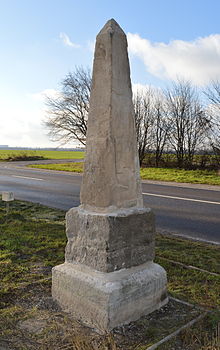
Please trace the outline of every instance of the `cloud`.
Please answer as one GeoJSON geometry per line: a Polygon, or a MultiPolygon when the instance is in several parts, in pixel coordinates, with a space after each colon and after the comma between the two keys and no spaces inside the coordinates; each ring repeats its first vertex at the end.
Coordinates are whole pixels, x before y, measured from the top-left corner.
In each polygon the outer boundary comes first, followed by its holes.
{"type": "Polygon", "coordinates": [[[59,36],[62,41],[63,41],[64,45],[69,47],[74,48],[76,49],[81,47],[80,45],[72,42],[66,33],[62,32],[61,32],[59,36]]]}
{"type": "Polygon", "coordinates": [[[193,41],[173,40],[168,43],[157,42],[153,43],[146,39],[142,38],[137,34],[128,33],[128,45],[130,53],[140,58],[144,63],[148,71],[155,76],[164,79],[170,79],[175,80],[178,78],[190,79],[195,84],[201,86],[207,84],[212,80],[216,79],[220,79],[220,34],[210,35],[210,36],[198,38],[193,41]]]}
{"type": "MultiPolygon", "coordinates": [[[[48,135],[48,131],[43,123],[46,117],[45,102],[44,95],[48,95],[52,97],[59,96],[59,92],[54,89],[47,89],[34,94],[29,93],[22,96],[18,99],[11,95],[1,100],[0,107],[0,145],[7,145],[15,147],[56,147],[60,146],[60,142],[52,142],[48,135]],[[11,103],[12,99],[14,103],[11,103]]],[[[71,140],[71,142],[65,146],[74,147],[79,144],[71,140]]]]}
{"type": "MultiPolygon", "coordinates": [[[[21,146],[34,147],[43,147],[48,146],[52,147],[56,146],[48,139],[47,132],[42,125],[42,120],[44,116],[44,112],[41,110],[33,110],[8,108],[5,112],[5,118],[7,119],[7,123],[0,118],[1,136],[1,144],[5,144],[17,147],[21,146]]],[[[4,111],[1,107],[0,112],[4,111]]]]}
{"type": "Polygon", "coordinates": [[[138,83],[133,83],[132,86],[132,90],[133,94],[137,94],[137,92],[142,93],[143,93],[149,90],[150,89],[156,88],[151,86],[146,84],[147,85],[145,85],[138,83]]]}
{"type": "Polygon", "coordinates": [[[60,96],[60,92],[54,89],[46,89],[40,92],[29,94],[27,95],[36,101],[41,102],[45,102],[45,99],[46,97],[57,98],[60,96]]]}
{"type": "Polygon", "coordinates": [[[50,141],[47,135],[48,130],[46,130],[42,123],[45,117],[45,111],[43,108],[43,103],[39,102],[39,100],[33,98],[32,99],[33,95],[29,94],[25,95],[18,100],[15,99],[12,105],[10,99],[5,98],[0,105],[0,122],[1,138],[0,144],[18,147],[22,146],[31,147],[55,147],[58,145],[55,143],[50,141]]]}
{"type": "Polygon", "coordinates": [[[95,43],[96,43],[95,39],[93,40],[91,40],[87,41],[87,47],[90,52],[94,53],[95,49],[95,43]]]}

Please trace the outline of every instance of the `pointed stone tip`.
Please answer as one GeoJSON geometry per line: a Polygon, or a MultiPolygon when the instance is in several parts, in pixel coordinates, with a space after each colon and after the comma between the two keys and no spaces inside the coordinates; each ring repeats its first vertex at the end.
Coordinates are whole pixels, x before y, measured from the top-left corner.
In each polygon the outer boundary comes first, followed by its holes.
{"type": "Polygon", "coordinates": [[[116,26],[120,28],[119,24],[116,22],[114,18],[112,18],[106,22],[106,24],[110,24],[112,26],[116,26]]]}
{"type": "Polygon", "coordinates": [[[122,29],[116,21],[112,18],[113,19],[108,20],[104,26],[98,34],[99,35],[101,34],[112,33],[116,32],[125,35],[124,31],[122,29]]]}

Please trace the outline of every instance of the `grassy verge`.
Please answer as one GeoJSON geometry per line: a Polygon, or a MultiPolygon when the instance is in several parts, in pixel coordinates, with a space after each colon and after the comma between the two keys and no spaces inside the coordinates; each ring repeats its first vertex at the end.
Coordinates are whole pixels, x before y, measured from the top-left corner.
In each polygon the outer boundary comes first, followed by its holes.
{"type": "MultiPolygon", "coordinates": [[[[11,204],[9,214],[6,215],[5,204],[0,201],[0,302],[0,347],[8,345],[15,349],[51,349],[88,350],[103,349],[116,350],[144,350],[148,346],[176,329],[180,325],[184,324],[197,315],[198,310],[173,302],[162,311],[158,311],[124,328],[119,328],[114,333],[103,336],[95,334],[87,328],[72,320],[58,308],[51,300],[51,268],[64,261],[64,250],[66,242],[64,212],[35,204],[16,201],[11,204]],[[175,319],[171,318],[176,315],[175,319]]],[[[219,247],[165,236],[158,234],[156,242],[156,262],[160,263],[166,270],[168,275],[168,290],[170,295],[213,310],[199,325],[175,338],[180,347],[175,347],[173,341],[169,347],[162,346],[161,349],[183,349],[183,344],[192,343],[196,346],[191,349],[218,349],[214,347],[202,347],[205,342],[209,345],[220,318],[220,302],[219,298],[220,282],[219,270],[220,252],[219,247]],[[188,265],[204,269],[216,274],[216,275],[194,269],[187,269],[188,265]],[[201,341],[201,332],[204,336],[201,341]],[[185,264],[182,267],[178,263],[185,264]]]]}
{"type": "Polygon", "coordinates": [[[0,150],[0,160],[3,161],[9,160],[13,161],[14,160],[19,160],[40,159],[80,159],[84,158],[84,152],[78,151],[56,151],[32,150],[0,150]]]}
{"type": "Polygon", "coordinates": [[[142,179],[156,180],[163,181],[169,181],[190,183],[194,183],[214,185],[220,185],[220,176],[218,176],[216,171],[212,170],[186,170],[182,169],[158,168],[142,168],[141,171],[141,175],[142,179]]]}
{"type": "Polygon", "coordinates": [[[168,274],[168,287],[169,291],[172,296],[189,302],[198,304],[204,307],[213,308],[218,307],[220,310],[220,300],[219,296],[220,284],[220,250],[219,246],[204,244],[176,238],[172,238],[162,235],[158,235],[156,242],[156,261],[165,268],[168,274]],[[195,269],[188,269],[192,266],[199,269],[207,270],[215,274],[211,274],[195,269]],[[177,263],[185,265],[184,267],[177,263]]]}
{"type": "Polygon", "coordinates": [[[65,171],[81,173],[83,172],[83,162],[74,162],[76,163],[72,163],[54,164],[36,164],[30,165],[27,167],[36,168],[51,170],[65,171]]]}
{"type": "MultiPolygon", "coordinates": [[[[163,168],[141,168],[140,174],[142,179],[148,180],[165,181],[170,181],[182,183],[190,183],[203,184],[216,185],[220,185],[220,176],[218,176],[216,171],[212,170],[191,170],[163,168]]],[[[53,170],[67,171],[74,172],[79,172],[77,173],[83,172],[83,163],[75,163],[67,164],[69,163],[63,164],[58,164],[36,165],[30,165],[30,167],[46,169],[53,170]]]]}

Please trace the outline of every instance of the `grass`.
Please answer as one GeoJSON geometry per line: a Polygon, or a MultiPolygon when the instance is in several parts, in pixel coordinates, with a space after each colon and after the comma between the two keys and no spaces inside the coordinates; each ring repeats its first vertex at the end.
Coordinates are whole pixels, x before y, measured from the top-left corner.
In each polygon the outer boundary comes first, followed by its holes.
{"type": "Polygon", "coordinates": [[[37,164],[29,165],[29,167],[34,168],[46,169],[51,170],[65,171],[81,173],[83,172],[83,163],[81,162],[75,162],[73,163],[55,164],[37,164]]]}
{"type": "Polygon", "coordinates": [[[220,310],[220,300],[219,296],[220,284],[220,250],[219,246],[205,244],[177,238],[174,238],[158,234],[156,241],[156,262],[163,266],[167,272],[168,276],[168,290],[172,296],[189,302],[198,304],[205,307],[213,308],[218,307],[220,310]],[[219,276],[212,275],[198,270],[188,269],[174,263],[179,262],[187,266],[192,266],[219,274],[219,276]],[[171,262],[166,259],[175,261],[171,262]]]}
{"type": "MultiPolygon", "coordinates": [[[[168,181],[183,183],[210,184],[208,185],[220,185],[220,176],[218,176],[217,172],[213,170],[191,170],[163,168],[141,168],[140,172],[141,178],[145,180],[168,181]]],[[[83,172],[83,163],[79,163],[54,164],[40,165],[30,165],[30,167],[47,169],[51,170],[55,170],[75,172],[79,173],[83,172]]]]}
{"type": "Polygon", "coordinates": [[[33,158],[41,157],[43,159],[80,159],[84,158],[84,152],[78,151],[53,151],[47,150],[49,151],[39,150],[0,150],[0,159],[1,161],[12,160],[20,160],[16,158],[23,158],[23,160],[33,158]]]}
{"type": "MultiPolygon", "coordinates": [[[[193,183],[197,184],[220,185],[220,176],[218,175],[216,170],[188,170],[173,168],[159,168],[150,167],[146,168],[141,168],[141,178],[145,180],[167,181],[171,181],[179,183],[193,183]]],[[[7,160],[11,161],[18,160],[27,160],[50,159],[84,159],[84,152],[76,151],[43,151],[37,150],[33,151],[19,150],[0,150],[0,161],[4,161],[7,160]]],[[[75,172],[79,173],[83,171],[83,163],[77,163],[71,164],[65,163],[63,164],[49,164],[45,165],[41,164],[35,165],[30,165],[30,167],[54,170],[66,171],[75,172]]]]}
{"type": "Polygon", "coordinates": [[[180,350],[184,349],[191,350],[220,350],[220,332],[219,325],[213,327],[211,333],[209,328],[214,322],[216,325],[216,315],[219,317],[219,314],[213,314],[206,317],[194,325],[181,332],[179,336],[172,339],[164,344],[157,349],[161,350],[165,350],[176,349],[180,350]]]}
{"type": "MultiPolygon", "coordinates": [[[[38,159],[80,159],[84,158],[84,152],[80,151],[40,150],[16,150],[0,149],[0,161],[11,160],[25,160],[25,157],[27,160],[38,159]]],[[[192,165],[193,169],[218,169],[220,164],[220,156],[214,155],[195,155],[194,160],[192,165]]],[[[175,154],[165,153],[162,157],[159,167],[164,168],[176,168],[178,167],[176,158],[175,154]]],[[[155,153],[147,153],[143,163],[145,167],[155,167],[155,153]]]]}
{"type": "MultiPolygon", "coordinates": [[[[125,330],[101,337],[92,333],[76,321],[69,319],[67,315],[56,309],[52,312],[43,305],[50,299],[51,291],[51,268],[64,261],[64,251],[66,243],[64,212],[31,203],[15,201],[10,204],[10,210],[7,216],[4,202],[0,201],[0,341],[0,347],[3,340],[15,349],[46,349],[93,350],[97,349],[102,350],[130,349],[143,350],[150,344],[161,338],[161,334],[166,334],[175,329],[176,324],[170,324],[168,319],[164,320],[163,312],[159,314],[152,324],[152,315],[147,319],[142,319],[125,330]],[[27,324],[31,325],[34,329],[41,324],[45,325],[44,330],[33,334],[26,330],[27,324]]],[[[156,241],[156,261],[166,269],[168,276],[168,290],[170,295],[213,310],[194,330],[184,332],[174,340],[185,344],[188,340],[199,346],[194,349],[218,349],[214,347],[203,347],[199,335],[202,331],[204,340],[208,345],[209,335],[214,333],[220,318],[220,302],[219,298],[220,282],[220,276],[180,266],[176,262],[197,267],[219,274],[220,250],[217,246],[175,238],[158,234],[156,241]]],[[[182,309],[179,317],[185,317],[186,310],[182,309]]],[[[161,347],[161,349],[171,349],[173,345],[172,341],[170,347],[161,347]]],[[[173,313],[176,309],[176,305],[174,305],[173,313]]]]}
{"type": "Polygon", "coordinates": [[[32,271],[42,265],[42,273],[37,273],[37,278],[42,279],[45,275],[46,267],[51,267],[60,262],[64,256],[65,239],[64,228],[64,214],[60,211],[52,210],[45,207],[42,214],[42,207],[28,203],[20,203],[16,201],[13,204],[13,208],[7,216],[2,204],[0,210],[0,245],[1,249],[0,256],[0,278],[1,282],[0,297],[0,307],[4,307],[10,304],[11,299],[19,293],[19,287],[21,283],[31,282],[36,279],[36,275],[32,271]]]}
{"type": "Polygon", "coordinates": [[[188,183],[194,183],[214,185],[220,185],[220,177],[215,170],[187,170],[181,169],[159,168],[142,168],[141,171],[141,177],[142,179],[151,180],[166,181],[170,181],[188,183]]]}

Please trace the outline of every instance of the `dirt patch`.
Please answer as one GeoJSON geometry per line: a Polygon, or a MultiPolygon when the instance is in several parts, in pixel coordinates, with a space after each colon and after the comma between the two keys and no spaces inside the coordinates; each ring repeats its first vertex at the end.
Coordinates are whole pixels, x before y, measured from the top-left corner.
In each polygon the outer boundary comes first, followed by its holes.
{"type": "MultiPolygon", "coordinates": [[[[83,350],[114,350],[118,349],[125,350],[142,350],[155,343],[176,330],[196,317],[202,312],[198,307],[180,302],[171,298],[168,304],[159,310],[136,321],[122,327],[117,327],[109,334],[103,335],[99,335],[95,330],[83,325],[78,321],[73,319],[66,313],[62,312],[59,306],[53,300],[50,295],[50,282],[46,281],[45,283],[35,284],[27,286],[23,289],[23,296],[17,300],[13,309],[8,308],[8,313],[5,318],[4,323],[2,341],[0,336],[0,346],[4,347],[6,343],[12,350],[23,349],[56,350],[60,349],[83,350]]],[[[0,327],[3,320],[0,317],[0,327]]]]}
{"type": "Polygon", "coordinates": [[[45,328],[47,324],[47,320],[38,319],[34,318],[31,318],[24,321],[19,322],[18,324],[18,328],[19,328],[30,333],[37,334],[41,333],[45,328]]]}

